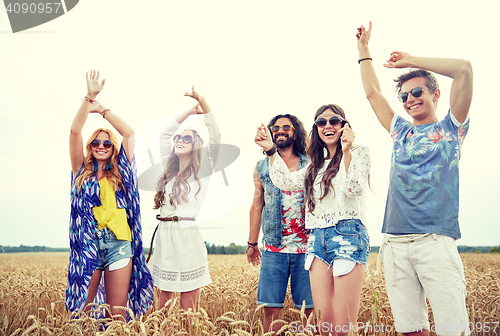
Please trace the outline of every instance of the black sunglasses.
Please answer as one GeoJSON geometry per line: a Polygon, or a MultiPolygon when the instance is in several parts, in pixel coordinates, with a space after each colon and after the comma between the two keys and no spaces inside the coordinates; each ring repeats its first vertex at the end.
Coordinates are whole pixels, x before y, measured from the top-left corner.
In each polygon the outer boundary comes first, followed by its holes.
{"type": "Polygon", "coordinates": [[[194,143],[193,138],[191,135],[185,135],[183,136],[179,134],[178,134],[174,136],[173,141],[175,143],[177,143],[181,141],[185,144],[187,144],[194,143]]]}
{"type": "Polygon", "coordinates": [[[342,128],[347,122],[347,121],[338,116],[333,116],[328,120],[324,118],[319,118],[315,121],[315,125],[320,128],[322,128],[326,126],[327,124],[327,122],[329,122],[331,126],[336,126],[340,124],[341,124],[342,128]]]}
{"type": "MultiPolygon", "coordinates": [[[[113,143],[109,140],[104,140],[103,144],[104,148],[108,149],[112,147],[113,145],[113,143]]],[[[102,142],[98,139],[94,139],[91,143],[91,146],[95,148],[99,147],[99,146],[101,143],[102,142]]]]}
{"type": "Polygon", "coordinates": [[[398,98],[401,103],[405,103],[408,99],[409,95],[409,93],[411,93],[413,97],[417,98],[421,96],[423,92],[423,87],[415,87],[409,92],[403,92],[399,93],[398,98]]]}

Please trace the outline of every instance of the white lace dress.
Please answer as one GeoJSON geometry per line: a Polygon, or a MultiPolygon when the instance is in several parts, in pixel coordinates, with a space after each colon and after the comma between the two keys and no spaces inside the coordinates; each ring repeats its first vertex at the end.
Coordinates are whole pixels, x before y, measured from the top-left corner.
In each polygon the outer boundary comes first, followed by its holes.
{"type": "MultiPolygon", "coordinates": [[[[205,244],[199,229],[195,221],[161,221],[155,239],[154,251],[151,263],[151,269],[154,285],[164,291],[179,292],[191,291],[210,284],[211,280],[208,268],[207,255],[205,244]]],[[[208,149],[203,151],[202,162],[199,173],[201,184],[201,188],[199,192],[199,186],[193,175],[188,180],[191,188],[188,197],[190,202],[176,205],[175,209],[169,202],[169,194],[174,182],[174,178],[166,184],[164,205],[160,210],[161,217],[168,217],[175,216],[196,218],[199,212],[207,190],[213,166],[218,158],[218,144],[220,144],[220,133],[212,113],[206,113],[205,122],[209,131],[209,144],[208,149]]],[[[160,145],[162,160],[164,167],[172,149],[172,139],[181,125],[174,120],[160,134],[160,145]]]]}
{"type": "MultiPolygon", "coordinates": [[[[339,220],[346,219],[360,219],[363,224],[365,223],[365,191],[368,186],[368,179],[371,165],[369,148],[358,146],[351,149],[352,157],[347,174],[346,172],[343,160],[341,161],[338,174],[331,180],[332,186],[328,195],[321,202],[319,199],[323,193],[322,189],[321,180],[326,169],[331,160],[326,160],[323,166],[319,171],[316,177],[314,185],[314,195],[316,206],[312,215],[306,208],[306,214],[305,225],[307,229],[324,228],[336,225],[339,220]]],[[[282,158],[277,153],[269,174],[274,185],[283,190],[291,191],[304,189],[304,185],[305,177],[308,165],[298,171],[290,172],[282,158]]]]}

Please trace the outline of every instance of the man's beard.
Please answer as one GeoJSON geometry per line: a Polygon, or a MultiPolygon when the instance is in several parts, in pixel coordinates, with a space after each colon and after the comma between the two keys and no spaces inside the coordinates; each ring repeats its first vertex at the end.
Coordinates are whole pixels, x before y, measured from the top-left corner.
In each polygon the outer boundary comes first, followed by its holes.
{"type": "Polygon", "coordinates": [[[287,148],[289,147],[293,144],[294,140],[292,136],[291,138],[288,134],[284,135],[287,137],[286,140],[277,142],[276,139],[279,136],[283,136],[283,134],[278,134],[273,138],[273,142],[277,145],[278,148],[287,148]]]}

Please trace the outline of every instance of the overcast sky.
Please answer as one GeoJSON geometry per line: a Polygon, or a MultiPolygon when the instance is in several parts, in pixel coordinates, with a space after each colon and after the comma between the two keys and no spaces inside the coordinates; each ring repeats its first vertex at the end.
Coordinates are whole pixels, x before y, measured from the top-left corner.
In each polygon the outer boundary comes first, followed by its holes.
{"type": "MultiPolygon", "coordinates": [[[[385,95],[396,112],[407,117],[396,97],[393,79],[405,70],[387,69],[382,66],[392,50],[399,50],[420,56],[461,58],[471,61],[474,72],[474,96],[470,110],[471,126],[464,143],[460,168],[460,225],[463,236],[458,245],[500,245],[499,213],[495,210],[500,204],[499,159],[495,147],[500,119],[497,99],[498,59],[498,1],[431,1],[407,2],[381,1],[139,1],[135,2],[84,0],[62,17],[26,31],[12,34],[5,10],[0,8],[0,159],[0,245],[43,245],[53,247],[68,247],[70,171],[68,140],[70,124],[86,93],[85,72],[96,68],[107,81],[100,97],[102,103],[126,120],[137,132],[136,154],[139,174],[151,167],[148,148],[152,151],[154,164],[159,163],[158,130],[180,110],[193,105],[193,100],[182,95],[193,85],[209,102],[221,129],[223,143],[235,145],[240,149],[240,156],[224,170],[229,186],[225,186],[221,171],[213,176],[199,221],[205,240],[216,245],[245,244],[248,237],[248,213],[253,193],[252,172],[257,161],[263,157],[253,139],[257,125],[280,113],[290,113],[299,117],[309,132],[316,108],[329,102],[342,106],[356,133],[356,143],[370,147],[372,157],[371,188],[369,192],[367,223],[372,245],[380,245],[382,222],[387,192],[391,146],[390,136],[377,121],[363,93],[357,61],[356,28],[372,20],[374,26],[370,44],[374,64],[385,95]]],[[[147,247],[156,223],[152,192],[143,191],[141,201],[144,242],[147,247]]],[[[438,75],[442,93],[437,115],[442,119],[448,110],[451,79],[438,75]]],[[[91,114],[84,129],[84,140],[94,129],[110,125],[98,115],[91,114]]],[[[189,124],[198,128],[208,136],[196,117],[190,117],[189,124]]]]}

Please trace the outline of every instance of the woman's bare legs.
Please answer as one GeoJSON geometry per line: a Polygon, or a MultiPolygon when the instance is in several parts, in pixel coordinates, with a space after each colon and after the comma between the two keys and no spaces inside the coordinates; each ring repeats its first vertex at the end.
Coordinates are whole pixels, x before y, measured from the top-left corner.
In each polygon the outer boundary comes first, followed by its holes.
{"type": "Polygon", "coordinates": [[[111,308],[111,312],[113,316],[117,315],[121,315],[122,320],[126,323],[126,311],[114,307],[117,306],[127,307],[127,302],[132,269],[132,263],[130,260],[126,267],[120,269],[109,271],[109,267],[110,266],[106,267],[104,276],[105,278],[105,284],[106,300],[111,308]]]}
{"type": "MultiPolygon", "coordinates": [[[[312,296],[313,298],[314,308],[316,315],[317,323],[321,323],[321,327],[325,321],[329,325],[334,325],[333,296],[334,298],[334,281],[332,271],[327,264],[315,257],[309,271],[312,296]],[[319,313],[322,316],[319,318],[319,313]]],[[[328,331],[324,334],[328,335],[328,331]]]]}
{"type": "Polygon", "coordinates": [[[327,264],[316,258],[315,258],[310,269],[311,289],[316,312],[321,311],[321,323],[327,322],[330,330],[326,331],[322,330],[327,336],[329,331],[334,335],[342,336],[348,335],[351,323],[356,326],[359,311],[361,290],[363,285],[366,266],[357,264],[350,273],[342,276],[333,277],[332,270],[327,264]]]}
{"type": "MultiPolygon", "coordinates": [[[[88,304],[93,302],[95,296],[97,291],[98,286],[100,282],[102,271],[100,270],[95,270],[91,277],[89,284],[88,292],[87,295],[87,299],[84,305],[84,311],[86,312],[90,310],[91,308],[88,304]]],[[[68,320],[69,318],[70,320],[72,311],[68,311],[68,320]]]]}
{"type": "MultiPolygon", "coordinates": [[[[160,293],[159,300],[159,304],[158,309],[161,310],[165,305],[167,301],[173,298],[174,292],[164,291],[162,290],[160,293]]],[[[165,312],[165,317],[167,317],[169,306],[167,306],[167,308],[165,312]]]]}
{"type": "Polygon", "coordinates": [[[199,292],[199,288],[194,290],[186,292],[182,292],[181,294],[181,298],[180,303],[182,308],[186,311],[190,308],[194,312],[198,297],[199,292]]]}

